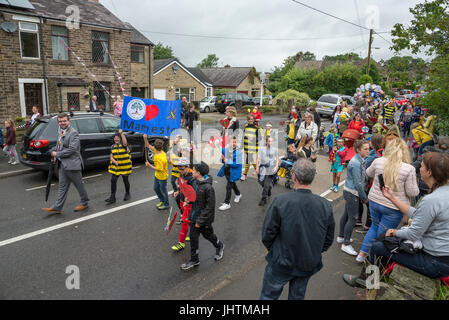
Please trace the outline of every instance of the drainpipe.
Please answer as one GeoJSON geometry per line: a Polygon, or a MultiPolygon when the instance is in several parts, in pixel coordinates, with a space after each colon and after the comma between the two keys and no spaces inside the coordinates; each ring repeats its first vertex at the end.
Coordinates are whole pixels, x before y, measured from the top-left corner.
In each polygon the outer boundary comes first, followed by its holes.
{"type": "Polygon", "coordinates": [[[43,20],[42,16],[39,17],[40,21],[40,43],[41,47],[42,65],[43,70],[44,86],[44,90],[46,105],[44,108],[46,107],[47,114],[50,114],[48,96],[47,80],[46,67],[46,63],[45,48],[43,36],[43,20]]]}

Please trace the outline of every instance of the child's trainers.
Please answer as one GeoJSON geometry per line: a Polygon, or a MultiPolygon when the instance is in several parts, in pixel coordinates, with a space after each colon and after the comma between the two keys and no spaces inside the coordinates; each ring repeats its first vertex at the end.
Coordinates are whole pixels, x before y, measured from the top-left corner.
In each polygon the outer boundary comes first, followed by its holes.
{"type": "Polygon", "coordinates": [[[333,191],[336,193],[338,193],[339,189],[339,187],[340,186],[336,185],[333,191]]]}
{"type": "Polygon", "coordinates": [[[335,187],[335,185],[332,185],[329,190],[334,191],[335,187]]]}
{"type": "Polygon", "coordinates": [[[178,243],[173,246],[172,247],[171,249],[175,251],[180,251],[184,249],[185,247],[185,243],[178,242],[178,243]]]}

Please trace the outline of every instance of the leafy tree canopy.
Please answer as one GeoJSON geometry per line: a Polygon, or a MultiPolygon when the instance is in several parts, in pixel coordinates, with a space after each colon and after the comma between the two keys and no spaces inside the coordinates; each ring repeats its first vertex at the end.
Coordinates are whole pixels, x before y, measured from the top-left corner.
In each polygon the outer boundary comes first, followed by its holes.
{"type": "Polygon", "coordinates": [[[210,54],[205,58],[198,64],[197,65],[198,68],[206,68],[217,67],[218,65],[219,58],[214,54],[210,54]]]}
{"type": "Polygon", "coordinates": [[[174,58],[173,52],[172,48],[168,46],[165,46],[160,42],[154,46],[154,59],[167,59],[174,58]]]}

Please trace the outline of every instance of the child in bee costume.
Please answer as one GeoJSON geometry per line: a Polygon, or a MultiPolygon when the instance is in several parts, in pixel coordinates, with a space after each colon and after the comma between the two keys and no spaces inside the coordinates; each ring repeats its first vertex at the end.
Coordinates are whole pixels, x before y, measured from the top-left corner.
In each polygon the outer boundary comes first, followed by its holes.
{"type": "Polygon", "coordinates": [[[121,175],[124,181],[125,189],[125,194],[124,201],[130,200],[130,191],[129,176],[132,172],[132,165],[130,149],[128,147],[126,138],[122,130],[119,130],[119,132],[115,134],[113,138],[114,144],[111,146],[110,163],[108,170],[109,173],[111,173],[111,194],[109,198],[105,200],[108,204],[112,204],[116,202],[115,196],[117,188],[117,181],[121,175]]]}

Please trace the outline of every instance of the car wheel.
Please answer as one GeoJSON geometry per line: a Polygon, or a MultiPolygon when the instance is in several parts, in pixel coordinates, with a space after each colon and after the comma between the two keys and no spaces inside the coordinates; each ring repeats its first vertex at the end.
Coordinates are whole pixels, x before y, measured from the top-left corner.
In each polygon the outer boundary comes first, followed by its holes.
{"type": "Polygon", "coordinates": [[[204,109],[205,114],[206,113],[209,113],[210,111],[210,109],[207,105],[204,109]]]}
{"type": "Polygon", "coordinates": [[[148,149],[148,159],[149,163],[154,165],[154,152],[150,149],[148,149]]]}

